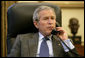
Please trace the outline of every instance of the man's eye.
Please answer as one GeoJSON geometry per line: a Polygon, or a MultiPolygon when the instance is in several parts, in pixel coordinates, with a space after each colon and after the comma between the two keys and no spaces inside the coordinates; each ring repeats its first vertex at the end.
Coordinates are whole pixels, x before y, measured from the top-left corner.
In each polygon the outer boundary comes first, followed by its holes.
{"type": "Polygon", "coordinates": [[[53,20],[56,19],[52,17],[51,19],[53,20]]]}

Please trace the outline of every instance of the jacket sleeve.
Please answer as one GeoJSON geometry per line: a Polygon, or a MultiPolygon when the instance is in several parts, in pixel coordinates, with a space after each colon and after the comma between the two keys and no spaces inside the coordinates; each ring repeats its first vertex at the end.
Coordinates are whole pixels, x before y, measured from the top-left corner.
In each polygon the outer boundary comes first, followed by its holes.
{"type": "Polygon", "coordinates": [[[80,56],[76,50],[76,48],[75,48],[71,50],[70,50],[67,52],[65,52],[67,57],[83,57],[81,56],[80,56]]]}
{"type": "Polygon", "coordinates": [[[76,50],[76,49],[69,39],[64,41],[61,40],[61,42],[63,46],[66,53],[66,56],[71,57],[79,57],[80,56],[76,50]],[[66,52],[66,50],[67,50],[67,51],[66,52]]]}

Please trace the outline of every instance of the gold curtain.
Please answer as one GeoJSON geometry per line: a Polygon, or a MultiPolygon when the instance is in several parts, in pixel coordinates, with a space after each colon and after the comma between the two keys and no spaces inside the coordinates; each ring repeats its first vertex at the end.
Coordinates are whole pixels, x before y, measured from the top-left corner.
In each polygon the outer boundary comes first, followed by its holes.
{"type": "Polygon", "coordinates": [[[15,1],[1,1],[1,55],[2,57],[6,57],[7,55],[7,11],[8,7],[17,2],[15,1]]]}

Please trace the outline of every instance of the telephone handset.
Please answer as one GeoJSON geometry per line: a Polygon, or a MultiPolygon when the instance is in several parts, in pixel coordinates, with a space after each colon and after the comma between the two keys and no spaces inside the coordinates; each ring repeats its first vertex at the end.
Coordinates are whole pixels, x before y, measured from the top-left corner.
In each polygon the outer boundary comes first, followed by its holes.
{"type": "MultiPolygon", "coordinates": [[[[60,33],[60,31],[56,31],[56,29],[53,29],[51,33],[51,34],[56,35],[58,33],[60,33]]],[[[60,25],[57,21],[56,23],[56,27],[60,27],[60,25]]]]}

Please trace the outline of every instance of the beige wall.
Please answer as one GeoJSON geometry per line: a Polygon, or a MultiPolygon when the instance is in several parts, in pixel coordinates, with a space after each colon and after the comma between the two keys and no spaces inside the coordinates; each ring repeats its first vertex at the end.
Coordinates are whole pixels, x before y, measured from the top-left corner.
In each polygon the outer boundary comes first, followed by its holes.
{"type": "Polygon", "coordinates": [[[72,36],[71,32],[68,26],[69,24],[69,19],[73,17],[77,18],[79,21],[80,26],[78,30],[78,33],[75,35],[80,36],[81,36],[82,45],[84,45],[84,8],[62,8],[62,26],[67,30],[68,34],[68,35],[72,36]]]}

